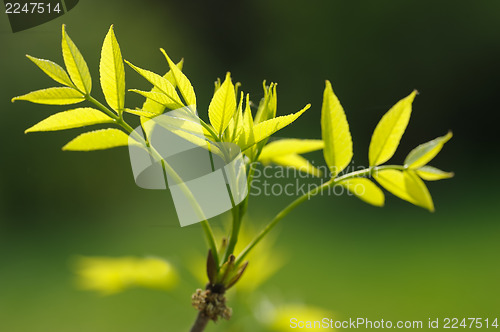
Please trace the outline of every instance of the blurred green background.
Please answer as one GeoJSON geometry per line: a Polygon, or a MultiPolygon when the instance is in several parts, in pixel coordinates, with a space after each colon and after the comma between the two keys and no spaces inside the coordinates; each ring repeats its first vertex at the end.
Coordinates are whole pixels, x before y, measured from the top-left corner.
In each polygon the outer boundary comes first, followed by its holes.
{"type": "MultiPolygon", "coordinates": [[[[431,164],[456,173],[455,179],[428,184],[437,210],[432,214],[388,195],[385,208],[378,209],[350,197],[320,197],[303,205],[280,224],[276,247],[287,255],[287,264],[261,286],[258,296],[277,304],[303,303],[331,310],[335,318],[364,317],[371,319],[397,320],[445,317],[500,317],[500,254],[499,181],[495,169],[498,162],[498,98],[500,70],[500,1],[318,1],[308,4],[292,1],[84,1],[59,19],[13,35],[5,14],[0,15],[1,116],[0,149],[0,332],[151,331],[186,331],[196,313],[190,306],[190,294],[201,285],[187,270],[191,256],[205,251],[200,225],[179,228],[169,192],[141,190],[134,184],[126,148],[90,153],[62,153],[60,147],[85,129],[46,134],[23,134],[25,129],[52,113],[67,108],[9,102],[12,97],[54,84],[23,55],[27,54],[63,63],[60,50],[61,24],[66,23],[68,32],[83,54],[93,74],[94,94],[102,99],[98,78],[100,47],[110,24],[114,24],[124,58],[143,68],[165,73],[168,66],[158,49],[163,46],[174,59],[186,58],[184,70],[197,90],[199,113],[205,118],[215,79],[229,71],[256,102],[262,97],[261,80],[278,82],[278,114],[293,113],[310,102],[313,107],[291,126],[278,134],[282,137],[319,138],[321,98],[325,79],[329,79],[346,110],[354,139],[355,165],[366,165],[369,139],[376,124],[387,108],[416,88],[419,92],[410,124],[393,162],[401,162],[412,147],[453,130],[455,136],[431,164]],[[106,298],[74,288],[71,260],[78,255],[98,256],[153,255],[167,258],[182,270],[182,283],[172,292],[135,289],[106,298]]],[[[209,331],[266,331],[255,323],[247,297],[229,303],[234,309],[233,325],[222,322],[209,331]]],[[[256,197],[250,204],[250,216],[257,229],[292,198],[288,197],[256,197]]],[[[126,67],[127,87],[146,89],[149,84],[126,67]]],[[[126,101],[129,107],[140,106],[142,99],[130,93],[126,101]]],[[[223,216],[210,222],[223,228],[227,221],[223,216]]],[[[310,156],[320,162],[321,154],[310,156]]]]}

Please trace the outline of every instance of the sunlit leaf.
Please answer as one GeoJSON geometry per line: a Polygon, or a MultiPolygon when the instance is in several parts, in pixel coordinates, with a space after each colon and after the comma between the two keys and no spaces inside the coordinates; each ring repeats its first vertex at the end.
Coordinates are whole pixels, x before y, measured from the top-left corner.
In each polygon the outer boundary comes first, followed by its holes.
{"type": "Polygon", "coordinates": [[[29,59],[39,67],[40,69],[57,82],[70,87],[74,87],[74,86],[65,70],[57,64],[51,61],[43,59],[39,59],[31,56],[30,55],[26,55],[28,59],[29,59]]]}
{"type": "MultiPolygon", "coordinates": [[[[159,89],[159,92],[165,94],[165,97],[169,100],[169,104],[172,105],[172,109],[182,108],[184,106],[177,93],[174,86],[172,84],[168,79],[150,71],[137,67],[129,62],[125,60],[126,63],[137,72],[152,84],[159,89]]],[[[154,91],[150,93],[155,93],[154,91]]]]}
{"type": "Polygon", "coordinates": [[[452,178],[455,174],[452,172],[446,172],[431,166],[426,165],[428,166],[424,166],[417,169],[416,170],[417,175],[424,180],[429,181],[434,181],[444,179],[452,178]]]}
{"type": "MultiPolygon", "coordinates": [[[[161,114],[163,113],[165,109],[165,105],[158,103],[155,101],[148,98],[147,98],[142,107],[142,110],[148,112],[152,113],[161,114]]],[[[176,83],[171,70],[169,70],[163,77],[169,81],[174,87],[176,87],[176,83]]],[[[178,70],[182,70],[183,66],[183,60],[182,60],[177,63],[178,70]]],[[[150,92],[155,92],[157,93],[161,91],[156,87],[154,85],[150,92]]]]}
{"type": "Polygon", "coordinates": [[[78,136],[74,139],[65,145],[62,149],[66,151],[87,151],[107,149],[122,146],[127,146],[129,139],[128,135],[122,131],[117,129],[101,129],[103,130],[98,130],[84,133],[78,136]]]}
{"type": "Polygon", "coordinates": [[[179,102],[174,101],[169,97],[165,94],[161,92],[143,91],[135,89],[129,89],[130,92],[134,92],[143,96],[162,105],[167,108],[172,109],[177,109],[181,106],[177,103],[179,102]]]}
{"type": "Polygon", "coordinates": [[[164,55],[168,63],[173,77],[176,83],[176,85],[184,99],[187,105],[187,106],[196,105],[196,98],[193,86],[189,80],[185,75],[174,63],[168,56],[166,52],[161,48],[160,50],[164,55]]]}
{"type": "Polygon", "coordinates": [[[453,135],[450,131],[445,136],[439,137],[426,143],[422,144],[418,146],[409,153],[405,160],[405,166],[412,168],[418,168],[425,165],[433,159],[441,150],[444,144],[451,139],[453,135]]]}
{"type": "Polygon", "coordinates": [[[112,118],[96,109],[90,108],[78,108],[76,109],[70,110],[54,114],[43,120],[25,131],[25,133],[47,131],[54,131],[74,128],[97,124],[110,123],[115,122],[112,118]]]}
{"type": "Polygon", "coordinates": [[[263,148],[260,154],[259,159],[266,159],[278,156],[292,154],[301,154],[315,151],[323,149],[325,143],[321,140],[309,139],[281,139],[269,143],[263,148]]]}
{"type": "Polygon", "coordinates": [[[253,137],[249,137],[247,133],[240,135],[238,142],[238,144],[243,151],[255,144],[270,136],[276,132],[287,126],[293,122],[308,109],[311,108],[309,104],[302,109],[296,113],[278,117],[253,125],[253,132],[252,130],[253,137]]]}
{"type": "Polygon", "coordinates": [[[348,165],[352,158],[353,154],[352,140],[344,110],[338,99],[334,93],[329,81],[326,81],[326,86],[324,91],[323,100],[321,120],[322,135],[325,145],[323,151],[326,162],[330,169],[331,175],[333,178],[344,169],[348,165]]]}
{"type": "Polygon", "coordinates": [[[220,88],[216,91],[210,103],[208,112],[210,121],[216,132],[221,137],[223,133],[227,127],[236,109],[236,100],[234,86],[231,80],[230,73],[227,73],[225,80],[222,84],[220,88]]]}
{"type": "Polygon", "coordinates": [[[229,124],[224,134],[225,136],[226,141],[230,142],[234,142],[241,133],[243,129],[243,104],[244,94],[242,90],[240,97],[240,100],[237,109],[229,123],[229,124]]]}
{"type": "Polygon", "coordinates": [[[384,204],[385,197],[381,189],[371,181],[366,178],[353,178],[340,182],[340,186],[341,185],[348,189],[350,193],[351,193],[365,202],[375,206],[383,206],[384,204]]]}
{"type": "Polygon", "coordinates": [[[409,121],[412,109],[412,104],[417,92],[413,91],[410,95],[396,103],[382,118],[378,124],[372,136],[369,149],[369,161],[370,167],[384,163],[392,157],[396,150],[404,133],[409,121]]]}
{"type": "Polygon", "coordinates": [[[405,181],[406,189],[408,193],[414,200],[414,204],[424,208],[430,211],[430,212],[434,212],[434,205],[430,194],[424,182],[416,175],[414,171],[410,170],[404,171],[404,177],[405,181]]]}
{"type": "Polygon", "coordinates": [[[166,290],[170,289],[176,285],[178,280],[178,276],[176,271],[170,263],[162,259],[151,257],[144,258],[132,257],[81,257],[76,261],[75,272],[78,277],[77,284],[82,290],[88,290],[97,291],[103,295],[111,295],[132,287],[143,287],[166,290]]]}
{"type": "Polygon", "coordinates": [[[125,90],[125,74],[123,61],[119,45],[114,34],[113,26],[111,26],[106,36],[101,50],[100,69],[100,79],[101,85],[106,101],[111,108],[118,112],[124,108],[125,90]]]}
{"type": "Polygon", "coordinates": [[[286,167],[290,167],[305,173],[310,174],[319,178],[322,174],[321,170],[315,167],[305,158],[297,154],[292,153],[290,154],[273,156],[266,158],[262,158],[259,155],[259,160],[264,164],[273,163],[282,166],[286,167]]]}
{"type": "Polygon", "coordinates": [[[87,64],[84,59],[82,55],[76,46],[67,34],[65,28],[65,24],[62,27],[62,48],[63,58],[68,72],[75,86],[81,91],[87,94],[91,93],[92,83],[90,73],[87,64]]]}
{"type": "Polygon", "coordinates": [[[277,102],[276,83],[272,83],[268,88],[266,85],[266,81],[263,82],[264,98],[260,101],[255,118],[255,123],[260,123],[260,122],[274,118],[276,116],[277,106],[277,102]]]}
{"type": "Polygon", "coordinates": [[[406,188],[404,175],[402,171],[398,170],[381,170],[374,172],[373,176],[378,183],[388,191],[398,197],[411,203],[416,204],[416,202],[409,194],[406,188]]]}
{"type": "Polygon", "coordinates": [[[34,91],[29,93],[21,96],[14,97],[11,101],[22,100],[29,101],[34,103],[54,105],[63,105],[76,104],[86,99],[83,94],[78,91],[72,88],[66,87],[55,87],[34,91]]]}

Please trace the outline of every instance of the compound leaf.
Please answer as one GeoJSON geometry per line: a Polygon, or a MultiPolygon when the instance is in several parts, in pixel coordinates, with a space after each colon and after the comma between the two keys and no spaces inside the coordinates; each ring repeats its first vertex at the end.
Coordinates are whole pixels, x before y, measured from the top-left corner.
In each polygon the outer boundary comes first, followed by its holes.
{"type": "Polygon", "coordinates": [[[327,79],[323,99],[321,121],[322,135],[325,145],[323,151],[325,160],[330,169],[331,175],[333,178],[344,169],[348,165],[352,158],[353,154],[352,138],[349,130],[349,126],[342,106],[334,93],[330,83],[327,79]]]}
{"type": "Polygon", "coordinates": [[[382,118],[378,124],[372,136],[369,148],[369,162],[370,166],[375,166],[384,163],[392,157],[396,150],[407,126],[410,118],[412,107],[412,103],[416,95],[417,91],[413,91],[410,95],[404,98],[394,105],[382,118]]]}
{"type": "Polygon", "coordinates": [[[340,185],[348,189],[350,193],[351,193],[360,199],[369,204],[380,207],[384,205],[385,198],[384,194],[380,188],[367,178],[354,178],[346,180],[340,182],[340,185]]]}
{"type": "Polygon", "coordinates": [[[47,131],[54,131],[74,128],[97,124],[110,123],[115,122],[112,118],[96,109],[90,108],[78,108],[54,114],[31,127],[25,131],[25,133],[47,131]]]}
{"type": "Polygon", "coordinates": [[[75,89],[68,87],[55,87],[34,91],[29,93],[21,96],[14,97],[11,101],[22,100],[29,101],[34,103],[54,105],[64,105],[75,104],[85,100],[84,95],[75,89]]]}
{"type": "Polygon", "coordinates": [[[113,26],[111,26],[106,36],[102,47],[100,63],[100,82],[106,101],[111,108],[118,112],[124,109],[125,89],[125,74],[123,61],[119,45],[113,30],[113,26]]]}
{"type": "Polygon", "coordinates": [[[74,86],[65,70],[57,64],[49,60],[41,59],[33,57],[29,55],[25,56],[34,63],[45,73],[50,77],[57,82],[70,87],[74,87],[74,86]]]}
{"type": "Polygon", "coordinates": [[[128,146],[129,136],[119,129],[106,129],[93,131],[81,134],[71,141],[64,146],[61,150],[68,151],[87,151],[108,149],[110,148],[122,146],[128,146]]]}
{"type": "Polygon", "coordinates": [[[76,46],[67,34],[65,28],[64,24],[62,27],[62,48],[63,58],[68,72],[73,82],[78,89],[86,94],[90,94],[92,86],[91,76],[87,65],[82,55],[76,46]]]}
{"type": "Polygon", "coordinates": [[[418,168],[425,165],[433,159],[441,150],[444,144],[452,138],[453,134],[449,132],[444,136],[442,136],[423,144],[418,146],[409,153],[405,160],[405,166],[412,168],[418,168]]]}
{"type": "Polygon", "coordinates": [[[208,112],[210,121],[216,132],[220,136],[221,136],[229,124],[230,120],[231,120],[236,109],[236,99],[234,86],[231,80],[230,73],[227,73],[224,81],[220,87],[215,93],[210,103],[208,112]]]}

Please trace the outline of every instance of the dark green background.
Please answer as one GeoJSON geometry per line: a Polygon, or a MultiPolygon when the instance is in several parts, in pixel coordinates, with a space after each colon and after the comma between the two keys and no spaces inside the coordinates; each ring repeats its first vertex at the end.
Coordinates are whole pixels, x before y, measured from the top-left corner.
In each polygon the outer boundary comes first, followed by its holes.
{"type": "MultiPolygon", "coordinates": [[[[160,255],[183,267],[193,252],[205,250],[199,225],[180,229],[168,192],[143,190],[134,185],[126,149],[84,153],[60,152],[60,147],[83,130],[24,135],[23,130],[52,113],[69,108],[29,104],[24,102],[10,103],[11,97],[54,84],[23,55],[27,54],[62,63],[60,43],[62,23],[87,60],[93,76],[94,94],[101,99],[98,75],[100,47],[109,26],[113,23],[125,60],[160,73],[168,67],[158,48],[163,46],[174,59],[185,58],[185,70],[197,92],[199,113],[204,117],[213,89],[213,81],[228,71],[256,101],[262,97],[261,80],[278,81],[278,114],[292,113],[310,102],[313,107],[291,126],[278,134],[282,137],[320,138],[320,104],[325,78],[330,80],[347,113],[354,139],[355,164],[366,165],[369,140],[377,121],[390,106],[416,88],[421,93],[415,101],[412,119],[393,162],[401,162],[412,147],[453,130],[455,136],[431,164],[457,173],[454,179],[429,184],[437,210],[432,214],[388,195],[385,208],[374,208],[350,197],[321,197],[303,205],[281,223],[277,247],[286,253],[289,263],[265,284],[260,292],[276,303],[302,302],[332,310],[337,318],[362,317],[393,320],[444,317],[500,317],[500,244],[498,160],[498,99],[500,68],[500,2],[494,1],[318,1],[309,3],[289,1],[215,2],[209,1],[82,1],[67,14],[41,26],[12,34],[5,14],[0,14],[0,111],[0,332],[140,331],[186,331],[196,313],[189,306],[191,292],[200,285],[184,270],[180,288],[170,293],[147,290],[132,290],[105,299],[74,288],[70,262],[75,255],[160,255]]],[[[261,198],[251,201],[250,216],[258,228],[292,198],[261,198]]],[[[243,300],[233,303],[235,324],[246,325],[251,332],[259,330],[243,300]]],[[[127,87],[146,89],[148,85],[134,72],[126,67],[127,87]]],[[[141,106],[141,98],[127,93],[127,107],[141,106]]],[[[222,323],[210,330],[220,332],[231,325],[222,323]]],[[[222,226],[226,221],[221,217],[211,223],[222,226]]],[[[322,160],[319,154],[310,157],[322,160]]]]}

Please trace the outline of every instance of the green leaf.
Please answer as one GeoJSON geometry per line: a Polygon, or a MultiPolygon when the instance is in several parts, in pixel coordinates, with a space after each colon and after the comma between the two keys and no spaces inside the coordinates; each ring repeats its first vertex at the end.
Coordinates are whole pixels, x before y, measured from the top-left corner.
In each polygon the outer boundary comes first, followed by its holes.
{"type": "MultiPolygon", "coordinates": [[[[163,105],[151,99],[147,98],[142,107],[142,110],[148,112],[152,113],[161,114],[163,113],[165,109],[165,105],[163,105]]],[[[169,81],[175,88],[176,86],[175,80],[174,78],[171,70],[169,70],[163,77],[169,81]]],[[[178,70],[182,70],[183,66],[183,60],[177,63],[178,70]]],[[[156,87],[154,85],[150,92],[155,92],[157,93],[161,91],[156,87]]]]}
{"type": "Polygon", "coordinates": [[[240,135],[238,142],[238,144],[243,151],[255,144],[261,141],[270,136],[276,132],[287,126],[293,122],[308,109],[310,108],[310,103],[302,109],[296,113],[278,117],[253,125],[253,132],[252,130],[253,137],[249,137],[247,133],[240,135]]]}
{"type": "Polygon", "coordinates": [[[132,109],[124,108],[124,112],[132,114],[149,119],[156,117],[158,114],[142,110],[143,109],[132,109]]]}
{"type": "Polygon", "coordinates": [[[66,87],[55,87],[34,91],[29,93],[21,96],[14,97],[11,101],[22,100],[29,101],[34,103],[54,105],[64,105],[75,104],[85,100],[84,95],[78,91],[72,88],[66,87]]]}
{"type": "Polygon", "coordinates": [[[409,153],[405,160],[405,166],[412,168],[418,168],[425,165],[433,159],[441,150],[444,144],[452,138],[452,133],[448,132],[445,136],[439,137],[426,143],[422,144],[418,146],[409,153]]]}
{"type": "Polygon", "coordinates": [[[71,141],[64,146],[61,150],[68,151],[87,151],[107,149],[122,146],[127,146],[129,138],[127,134],[120,130],[116,129],[104,129],[102,130],[98,130],[81,134],[71,141]]]}
{"type": "Polygon", "coordinates": [[[277,96],[276,89],[277,83],[272,83],[268,88],[266,85],[266,81],[263,82],[264,98],[260,102],[255,118],[255,123],[260,123],[260,122],[274,118],[276,116],[277,108],[277,96]]]}
{"type": "Polygon", "coordinates": [[[235,111],[236,107],[236,99],[234,86],[231,80],[230,73],[228,72],[224,81],[219,89],[215,93],[210,103],[208,112],[210,121],[215,130],[220,138],[227,127],[235,111]]]}
{"type": "Polygon", "coordinates": [[[396,170],[381,170],[374,173],[373,176],[381,186],[396,196],[413,204],[427,209],[432,212],[434,209],[432,199],[423,181],[411,170],[402,171],[396,170]]]}
{"type": "Polygon", "coordinates": [[[241,133],[243,129],[243,104],[244,94],[242,90],[240,97],[240,100],[237,109],[229,123],[224,135],[225,140],[229,142],[234,142],[238,138],[241,133]]]}
{"type": "Polygon", "coordinates": [[[25,56],[34,63],[44,72],[50,77],[57,82],[70,87],[74,87],[74,86],[65,70],[57,64],[51,61],[43,59],[39,59],[28,55],[25,56]]]}
{"type": "Polygon", "coordinates": [[[416,201],[411,197],[406,188],[405,182],[405,178],[403,172],[398,170],[380,170],[373,173],[373,176],[378,183],[388,191],[396,196],[413,204],[416,204],[416,201]]]}
{"type": "Polygon", "coordinates": [[[309,139],[281,139],[269,143],[263,148],[259,157],[259,160],[263,160],[271,158],[278,156],[293,154],[301,154],[315,151],[323,149],[325,143],[321,140],[309,139]]]}
{"type": "Polygon", "coordinates": [[[422,207],[430,211],[430,212],[434,212],[434,205],[430,194],[424,182],[416,175],[414,171],[410,170],[404,171],[404,177],[405,181],[406,189],[409,195],[413,198],[415,202],[414,204],[418,206],[422,207]]]}
{"type": "Polygon", "coordinates": [[[161,92],[153,92],[143,91],[135,89],[129,89],[130,92],[134,92],[143,96],[170,109],[177,109],[182,107],[179,104],[173,100],[165,94],[161,92]]]}
{"type": "Polygon", "coordinates": [[[264,164],[272,163],[286,167],[290,167],[298,170],[305,173],[310,174],[317,177],[321,176],[322,172],[311,164],[308,160],[301,156],[297,154],[291,154],[274,156],[261,160],[259,155],[259,160],[264,164]]]}
{"type": "Polygon", "coordinates": [[[323,99],[321,122],[322,135],[325,145],[323,151],[326,162],[330,169],[331,176],[334,177],[347,167],[352,158],[353,154],[352,140],[344,110],[338,99],[334,93],[330,83],[327,79],[323,99]]]}
{"type": "Polygon", "coordinates": [[[380,207],[384,205],[385,197],[381,189],[374,184],[373,182],[366,178],[354,178],[342,181],[341,180],[340,185],[341,185],[349,190],[349,192],[369,204],[380,207]]]}
{"type": "Polygon", "coordinates": [[[196,98],[193,86],[189,80],[185,75],[174,63],[168,56],[164,50],[165,49],[159,48],[164,55],[168,63],[173,77],[176,83],[177,88],[178,88],[185,101],[187,106],[196,106],[196,98]]]}
{"type": "Polygon", "coordinates": [[[407,126],[409,121],[412,109],[412,103],[416,95],[417,91],[413,91],[410,95],[396,103],[382,118],[378,124],[372,136],[369,149],[369,162],[370,166],[380,165],[388,160],[392,157],[396,150],[407,126]]]}
{"type": "Polygon", "coordinates": [[[452,178],[455,174],[452,172],[446,172],[431,166],[424,166],[417,169],[416,170],[417,175],[424,180],[429,181],[434,181],[444,179],[452,178]]]}
{"type": "Polygon", "coordinates": [[[106,36],[101,50],[100,69],[100,80],[103,93],[107,103],[113,109],[119,113],[124,108],[125,90],[125,74],[123,61],[119,45],[115,36],[112,24],[106,36]]]}
{"type": "Polygon", "coordinates": [[[158,88],[159,92],[164,94],[167,98],[165,99],[170,100],[168,104],[172,106],[171,109],[175,109],[184,107],[184,106],[177,93],[175,90],[175,88],[169,80],[157,74],[152,72],[135,66],[129,62],[125,60],[126,63],[137,72],[152,84],[158,88]]]}
{"type": "Polygon", "coordinates": [[[76,46],[67,34],[65,28],[65,24],[62,27],[62,51],[65,64],[68,72],[73,82],[78,89],[86,94],[90,94],[92,86],[91,76],[87,65],[82,55],[76,46]]]}
{"type": "MultiPolygon", "coordinates": [[[[250,105],[249,93],[246,96],[246,103],[245,110],[243,114],[243,127],[237,142],[243,152],[247,149],[241,148],[250,142],[255,142],[254,128],[254,124],[250,105]]],[[[256,159],[256,153],[255,149],[248,149],[246,152],[247,155],[252,161],[256,159]]]]}
{"type": "Polygon", "coordinates": [[[78,109],[69,110],[52,115],[26,130],[25,133],[33,132],[54,131],[74,128],[97,124],[111,123],[115,122],[112,118],[96,109],[90,108],[76,108],[78,109]]]}

